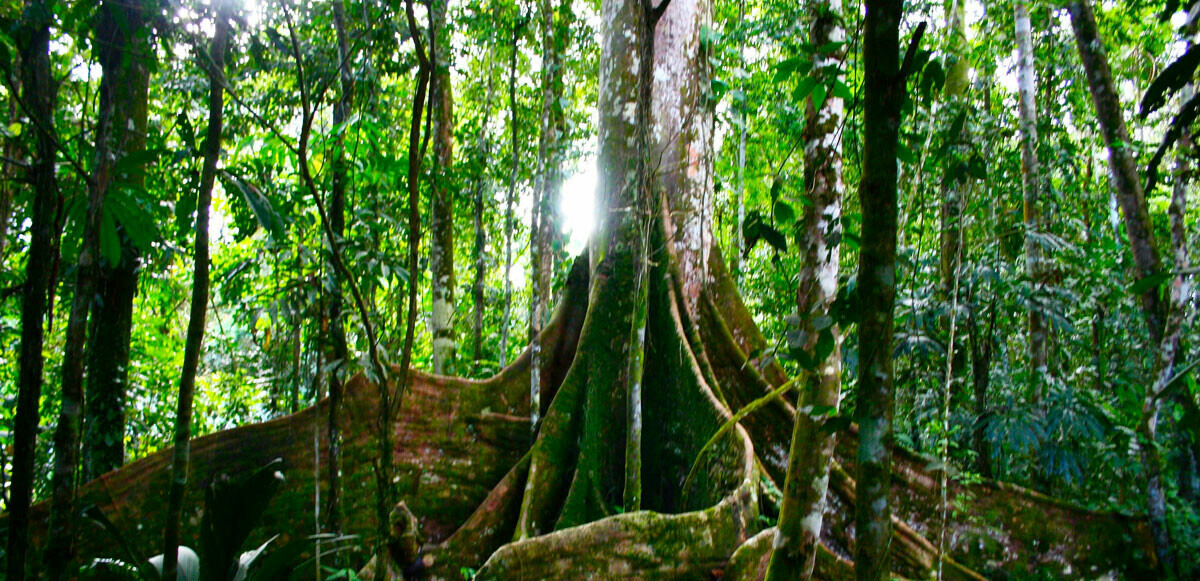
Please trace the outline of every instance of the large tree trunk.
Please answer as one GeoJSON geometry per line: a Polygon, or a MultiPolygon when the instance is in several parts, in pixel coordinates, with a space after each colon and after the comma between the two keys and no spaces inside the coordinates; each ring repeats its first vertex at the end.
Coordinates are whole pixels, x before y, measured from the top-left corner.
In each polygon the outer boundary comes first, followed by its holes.
{"type": "MultiPolygon", "coordinates": [[[[125,426],[124,403],[128,377],[133,306],[138,284],[139,252],[119,224],[117,229],[121,242],[121,255],[119,264],[103,263],[97,283],[98,298],[92,318],[88,350],[86,403],[83,445],[83,479],[88,480],[123,464],[125,426]]],[[[115,10],[121,30],[110,41],[123,42],[121,62],[111,70],[119,102],[113,110],[111,128],[118,158],[145,150],[147,136],[149,65],[152,58],[144,8],[137,2],[117,2],[108,10],[115,10]]],[[[144,183],[144,172],[140,164],[127,175],[112,176],[118,182],[138,190],[144,183]]],[[[106,78],[111,69],[105,69],[106,78]]]]}
{"type": "Polygon", "coordinates": [[[76,269],[76,282],[63,350],[61,407],[54,438],[54,466],[52,479],[53,505],[50,545],[46,551],[45,564],[49,579],[61,579],[73,554],[75,508],[74,501],[80,450],[80,429],[84,402],[83,379],[85,347],[89,313],[99,278],[99,241],[105,201],[109,187],[134,177],[114,174],[118,161],[133,148],[144,147],[144,133],[129,129],[136,116],[145,117],[145,68],[151,55],[137,47],[147,40],[141,32],[144,15],[138,1],[112,1],[101,6],[96,25],[98,59],[103,71],[99,95],[98,119],[96,129],[95,165],[88,181],[89,200],[76,269]]]}
{"type": "Polygon", "coordinates": [[[454,329],[455,297],[454,220],[453,149],[454,132],[452,87],[450,77],[450,32],[446,27],[447,0],[434,0],[430,22],[431,38],[431,53],[434,69],[431,76],[430,97],[433,121],[434,161],[430,219],[430,262],[432,303],[431,326],[430,330],[433,343],[433,373],[445,375],[454,375],[457,344],[454,329]]]}
{"type": "Polygon", "coordinates": [[[897,230],[897,162],[896,153],[906,81],[899,59],[899,28],[903,4],[902,0],[867,0],[863,44],[864,77],[864,140],[863,167],[859,193],[863,216],[862,231],[863,242],[858,275],[860,310],[859,320],[860,368],[856,415],[861,432],[858,449],[855,527],[858,541],[854,553],[856,578],[862,581],[884,579],[889,576],[892,530],[889,497],[892,468],[892,423],[894,404],[892,359],[893,322],[896,274],[895,261],[897,230]]]}
{"type": "MultiPolygon", "coordinates": [[[[48,18],[36,22],[28,22],[20,45],[22,88],[27,111],[35,130],[35,158],[26,173],[32,187],[31,238],[26,265],[22,300],[17,409],[14,424],[13,470],[8,507],[10,518],[7,539],[7,578],[16,581],[25,580],[28,543],[29,514],[35,476],[35,461],[44,368],[44,327],[54,254],[55,220],[59,204],[58,186],[55,173],[56,154],[53,116],[57,98],[57,86],[51,74],[49,55],[50,22],[48,18]]],[[[48,14],[48,7],[40,2],[34,2],[28,14],[48,14]]]]}

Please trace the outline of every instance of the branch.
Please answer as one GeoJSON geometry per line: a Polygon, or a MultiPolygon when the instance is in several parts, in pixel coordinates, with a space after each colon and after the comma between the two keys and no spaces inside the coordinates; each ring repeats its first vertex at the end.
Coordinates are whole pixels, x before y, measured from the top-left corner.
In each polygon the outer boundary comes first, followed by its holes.
{"type": "Polygon", "coordinates": [[[906,51],[903,62],[898,74],[898,78],[903,81],[911,74],[916,51],[927,28],[927,22],[923,22],[919,23],[906,51]]]}

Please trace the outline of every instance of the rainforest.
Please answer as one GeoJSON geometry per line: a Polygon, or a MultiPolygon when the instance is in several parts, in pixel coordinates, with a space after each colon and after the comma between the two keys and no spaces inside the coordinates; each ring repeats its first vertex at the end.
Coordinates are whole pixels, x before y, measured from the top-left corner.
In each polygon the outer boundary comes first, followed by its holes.
{"type": "Polygon", "coordinates": [[[22,580],[538,580],[542,579],[883,580],[1200,579],[1200,343],[1196,334],[1197,160],[1200,3],[1191,0],[8,0],[0,2],[0,371],[0,577],[22,580]]]}

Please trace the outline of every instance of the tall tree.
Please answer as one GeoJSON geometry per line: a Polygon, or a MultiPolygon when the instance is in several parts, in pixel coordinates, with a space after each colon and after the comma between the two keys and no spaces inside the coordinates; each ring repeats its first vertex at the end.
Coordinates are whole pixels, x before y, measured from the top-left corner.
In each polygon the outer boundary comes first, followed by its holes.
{"type": "MultiPolygon", "coordinates": [[[[808,355],[811,369],[804,373],[790,448],[778,534],[767,575],[769,581],[812,577],[824,515],[830,470],[835,446],[833,434],[825,428],[825,422],[835,414],[839,406],[841,390],[841,331],[829,314],[837,295],[843,191],[840,132],[844,117],[844,103],[832,90],[817,110],[811,97],[807,104],[804,137],[806,195],[812,203],[804,207],[802,243],[803,261],[796,296],[797,311],[805,342],[801,347],[808,355]]],[[[815,55],[814,70],[834,71],[829,82],[843,83],[845,59],[842,1],[826,0],[809,4],[811,46],[836,48],[815,55]]]]}
{"type": "MultiPolygon", "coordinates": [[[[1114,193],[1120,205],[1137,277],[1144,278],[1159,273],[1161,266],[1159,253],[1146,205],[1145,195],[1132,154],[1123,112],[1091,4],[1086,0],[1072,0],[1067,4],[1079,54],[1085,71],[1098,123],[1108,149],[1114,193]]],[[[1147,510],[1158,560],[1165,574],[1171,577],[1177,575],[1173,545],[1166,519],[1166,506],[1161,463],[1156,444],[1158,414],[1167,378],[1172,375],[1177,355],[1177,331],[1173,328],[1165,332],[1169,310],[1160,298],[1157,286],[1152,286],[1141,294],[1141,303],[1151,339],[1159,347],[1153,367],[1154,379],[1147,383],[1141,417],[1137,427],[1147,488],[1147,510]]]]}
{"type": "Polygon", "coordinates": [[[925,25],[918,26],[902,65],[899,59],[899,29],[904,0],[866,0],[863,43],[864,80],[863,167],[858,191],[862,210],[862,243],[858,274],[860,315],[859,328],[859,378],[856,415],[859,429],[855,523],[857,538],[854,554],[856,578],[863,581],[887,579],[889,572],[892,530],[889,497],[891,483],[894,402],[893,351],[893,322],[896,276],[897,202],[897,146],[908,71],[925,25]]]}
{"type": "MultiPolygon", "coordinates": [[[[122,253],[115,264],[105,259],[99,271],[97,297],[89,332],[86,401],[84,424],[82,476],[86,481],[124,464],[125,400],[130,360],[130,347],[134,301],[137,291],[140,254],[123,224],[116,227],[122,253]]],[[[152,57],[147,8],[141,1],[114,2],[113,10],[119,11],[115,38],[101,40],[123,43],[120,64],[111,71],[119,105],[113,108],[111,130],[118,157],[135,155],[145,149],[147,134],[149,71],[152,57]]],[[[112,186],[134,192],[144,188],[144,163],[123,164],[124,174],[112,176],[112,186]]]]}
{"type": "MultiPolygon", "coordinates": [[[[1033,290],[1029,304],[1028,317],[1029,368],[1034,375],[1047,372],[1047,326],[1043,308],[1037,303],[1041,294],[1037,288],[1043,283],[1041,247],[1038,236],[1041,229],[1039,203],[1041,196],[1042,183],[1037,152],[1038,135],[1037,131],[1036,74],[1029,7],[1025,0],[1017,0],[1014,5],[1015,34],[1018,53],[1018,94],[1022,171],[1023,202],[1025,233],[1025,270],[1033,290]]],[[[1037,385],[1045,385],[1039,380],[1035,380],[1037,385]]]]}
{"type": "Polygon", "coordinates": [[[446,26],[447,0],[433,0],[430,24],[430,49],[434,70],[431,78],[430,95],[433,123],[434,161],[430,219],[430,260],[432,304],[431,331],[433,346],[432,365],[435,374],[454,375],[457,345],[454,329],[455,298],[454,235],[454,187],[452,183],[454,126],[452,85],[450,79],[451,53],[451,34],[446,26]]]}
{"type": "Polygon", "coordinates": [[[230,33],[231,2],[218,2],[215,16],[215,32],[205,60],[209,82],[208,119],[195,220],[194,263],[191,302],[183,363],[180,374],[178,404],[175,425],[171,486],[168,495],[168,510],[163,545],[163,577],[169,580],[176,577],[181,512],[188,481],[194,393],[196,377],[203,344],[210,284],[209,215],[212,193],[220,159],[224,112],[225,75],[224,68],[230,33]]]}
{"type": "MultiPolygon", "coordinates": [[[[84,403],[83,377],[84,357],[89,312],[98,289],[99,271],[99,242],[102,223],[105,219],[104,203],[111,187],[121,187],[131,176],[115,174],[119,163],[131,150],[144,147],[144,130],[138,132],[135,117],[145,117],[145,72],[131,70],[146,66],[147,53],[132,48],[139,35],[145,40],[143,27],[136,25],[144,19],[141,4],[135,0],[116,0],[102,4],[100,8],[95,31],[97,56],[103,72],[100,84],[94,167],[89,181],[89,200],[75,273],[76,283],[66,333],[63,357],[61,407],[54,438],[55,463],[52,480],[53,500],[50,538],[45,555],[45,563],[50,579],[60,579],[65,575],[73,556],[74,530],[74,497],[80,453],[80,428],[84,403]]],[[[104,260],[114,264],[118,258],[109,256],[104,260]]]]}
{"type": "Polygon", "coordinates": [[[531,381],[531,410],[535,427],[541,412],[541,390],[540,363],[542,345],[538,336],[545,325],[560,225],[558,210],[562,181],[562,170],[566,125],[563,75],[571,15],[570,1],[561,1],[557,5],[549,0],[539,0],[539,27],[542,43],[542,50],[540,134],[530,233],[531,274],[530,325],[531,381]]]}
{"type": "MultiPolygon", "coordinates": [[[[338,531],[341,525],[340,436],[339,418],[343,391],[342,371],[349,357],[346,333],[342,318],[343,297],[340,284],[335,284],[339,277],[335,277],[326,312],[329,328],[329,356],[336,364],[329,371],[328,380],[330,405],[328,422],[329,438],[329,460],[327,464],[329,486],[326,517],[329,530],[338,531]]],[[[338,48],[338,69],[341,86],[341,93],[333,108],[332,120],[336,128],[349,122],[354,101],[354,77],[351,71],[349,41],[343,0],[334,0],[333,7],[335,32],[338,48]]],[[[350,179],[345,147],[345,130],[339,130],[334,152],[333,173],[329,201],[329,222],[336,238],[345,238],[346,189],[350,179]]]]}
{"type": "Polygon", "coordinates": [[[473,362],[477,369],[484,356],[484,322],[487,256],[487,230],[484,218],[485,210],[485,200],[490,199],[492,194],[491,172],[487,169],[491,163],[492,141],[490,127],[495,91],[495,74],[494,35],[490,33],[486,68],[487,88],[476,147],[481,156],[480,169],[474,183],[473,205],[474,247],[475,257],[472,287],[473,305],[473,362]]]}
{"type": "Polygon", "coordinates": [[[509,66],[508,91],[510,143],[510,179],[506,193],[503,230],[505,247],[504,252],[503,289],[503,311],[500,330],[498,362],[503,367],[507,361],[507,350],[510,324],[512,312],[512,293],[511,270],[513,265],[514,209],[520,164],[519,147],[519,130],[517,102],[517,68],[521,30],[524,25],[523,16],[514,14],[511,33],[512,39],[509,66]]]}
{"type": "Polygon", "coordinates": [[[671,234],[683,279],[683,297],[689,315],[696,319],[699,315],[700,293],[705,284],[712,233],[711,228],[713,211],[711,146],[713,125],[713,109],[708,95],[711,88],[709,65],[710,49],[701,42],[701,32],[711,19],[712,3],[707,0],[672,0],[654,30],[653,123],[652,171],[670,209],[673,230],[671,234]]]}
{"type": "Polygon", "coordinates": [[[25,580],[28,545],[29,516],[35,477],[35,461],[44,365],[44,321],[48,302],[54,246],[55,218],[59,205],[59,195],[55,169],[57,152],[54,119],[58,87],[51,74],[49,51],[51,6],[43,0],[28,1],[18,38],[22,66],[20,70],[22,98],[34,130],[35,158],[26,173],[32,187],[31,204],[31,237],[22,296],[17,408],[14,426],[13,470],[8,503],[9,521],[7,541],[7,578],[16,581],[25,580]]]}

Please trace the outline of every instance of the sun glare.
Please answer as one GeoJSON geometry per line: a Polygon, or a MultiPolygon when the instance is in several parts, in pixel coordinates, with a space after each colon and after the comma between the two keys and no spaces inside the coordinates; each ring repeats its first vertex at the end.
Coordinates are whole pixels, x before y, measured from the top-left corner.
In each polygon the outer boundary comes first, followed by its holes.
{"type": "Polygon", "coordinates": [[[560,208],[564,232],[568,237],[567,251],[572,255],[577,255],[584,249],[594,226],[594,200],[597,181],[597,170],[594,160],[583,163],[581,170],[568,177],[563,186],[560,208]]]}

